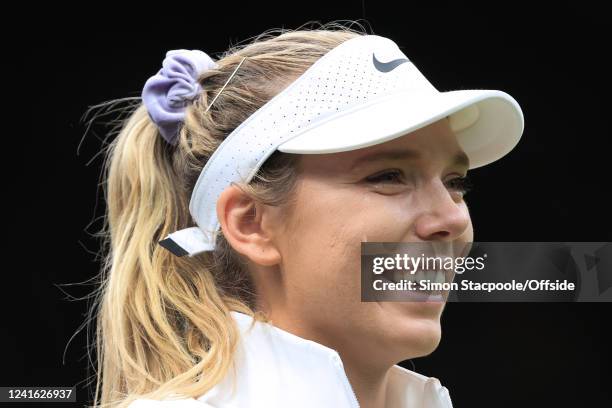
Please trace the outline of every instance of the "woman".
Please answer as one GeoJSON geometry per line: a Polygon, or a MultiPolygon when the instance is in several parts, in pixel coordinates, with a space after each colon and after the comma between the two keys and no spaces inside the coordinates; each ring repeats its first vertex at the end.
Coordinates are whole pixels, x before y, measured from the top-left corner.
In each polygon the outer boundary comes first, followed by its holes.
{"type": "Polygon", "coordinates": [[[361,242],[470,242],[474,233],[464,196],[468,169],[491,163],[510,151],[523,133],[523,117],[517,102],[502,91],[482,90],[438,92],[392,41],[332,23],[316,29],[264,33],[247,45],[234,47],[215,61],[200,50],[168,51],[161,70],[144,84],[141,105],[131,114],[107,153],[107,187],[109,247],[98,318],[99,374],[95,400],[107,405],[136,407],[414,407],[451,407],[450,396],[438,380],[400,367],[397,362],[430,354],[438,346],[443,302],[360,302],[359,269],[361,242]]]}

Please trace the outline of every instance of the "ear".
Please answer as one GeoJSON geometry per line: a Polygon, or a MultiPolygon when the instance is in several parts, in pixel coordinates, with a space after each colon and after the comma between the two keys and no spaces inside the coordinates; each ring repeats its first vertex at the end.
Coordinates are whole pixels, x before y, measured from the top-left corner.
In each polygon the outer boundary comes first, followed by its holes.
{"type": "Polygon", "coordinates": [[[274,231],[269,227],[269,223],[265,222],[270,215],[269,208],[255,201],[235,185],[231,185],[222,192],[217,201],[217,216],[224,236],[230,245],[238,252],[257,264],[265,266],[270,266],[278,264],[281,258],[278,249],[272,240],[274,231]]]}

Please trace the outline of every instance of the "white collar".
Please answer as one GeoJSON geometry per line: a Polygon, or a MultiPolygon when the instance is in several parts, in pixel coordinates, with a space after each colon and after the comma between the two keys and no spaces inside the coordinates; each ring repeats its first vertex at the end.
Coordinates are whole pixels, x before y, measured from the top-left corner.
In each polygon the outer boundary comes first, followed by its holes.
{"type": "MultiPolygon", "coordinates": [[[[197,401],[208,403],[211,407],[311,407],[358,408],[359,405],[344,369],[341,359],[337,351],[321,344],[295,335],[270,324],[261,322],[244,313],[232,311],[231,314],[237,323],[241,333],[241,337],[236,351],[234,370],[230,370],[225,379],[203,395],[197,401]]],[[[434,377],[428,377],[397,365],[391,367],[387,393],[387,408],[453,408],[447,389],[434,377]]]]}

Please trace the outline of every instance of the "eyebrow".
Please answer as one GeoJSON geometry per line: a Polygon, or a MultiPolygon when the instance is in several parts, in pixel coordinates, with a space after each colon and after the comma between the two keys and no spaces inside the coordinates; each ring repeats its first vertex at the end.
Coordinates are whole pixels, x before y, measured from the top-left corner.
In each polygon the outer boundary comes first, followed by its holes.
{"type": "MultiPolygon", "coordinates": [[[[421,156],[420,152],[413,150],[396,150],[382,151],[362,156],[356,159],[351,166],[349,170],[353,170],[363,164],[385,160],[414,160],[420,158],[421,156]]],[[[451,161],[452,165],[463,166],[469,168],[469,157],[463,152],[458,152],[452,157],[451,161]]]]}

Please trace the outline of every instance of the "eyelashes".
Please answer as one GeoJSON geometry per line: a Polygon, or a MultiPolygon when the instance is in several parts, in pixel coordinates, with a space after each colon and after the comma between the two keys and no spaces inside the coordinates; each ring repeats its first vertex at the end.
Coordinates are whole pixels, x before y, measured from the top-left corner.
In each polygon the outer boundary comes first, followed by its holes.
{"type": "Polygon", "coordinates": [[[473,183],[471,179],[466,176],[462,177],[460,177],[452,179],[447,183],[451,184],[453,189],[462,193],[463,194],[465,194],[473,189],[473,183]]]}
{"type": "Polygon", "coordinates": [[[366,181],[373,183],[397,183],[401,182],[401,178],[402,174],[399,170],[392,170],[390,171],[386,171],[373,176],[367,177],[366,181]]]}
{"type": "MultiPolygon", "coordinates": [[[[403,173],[399,170],[388,170],[381,173],[366,178],[366,182],[379,185],[397,185],[403,183],[403,173]]],[[[457,177],[446,182],[449,189],[456,191],[464,195],[473,189],[473,182],[467,175],[462,177],[457,177]]]]}

